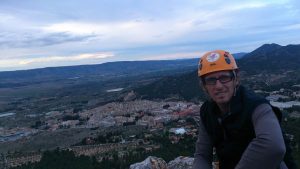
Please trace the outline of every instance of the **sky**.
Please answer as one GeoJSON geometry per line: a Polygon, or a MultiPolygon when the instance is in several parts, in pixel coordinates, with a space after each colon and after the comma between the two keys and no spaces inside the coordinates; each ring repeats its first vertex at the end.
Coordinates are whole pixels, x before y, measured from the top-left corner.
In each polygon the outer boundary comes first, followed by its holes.
{"type": "Polygon", "coordinates": [[[232,53],[245,52],[250,52],[264,44],[271,43],[276,43],[280,45],[300,44],[300,0],[294,0],[201,0],[118,0],[0,0],[0,71],[20,70],[38,68],[75,65],[98,64],[117,61],[180,59],[187,58],[196,58],[211,50],[223,49],[232,53]]]}

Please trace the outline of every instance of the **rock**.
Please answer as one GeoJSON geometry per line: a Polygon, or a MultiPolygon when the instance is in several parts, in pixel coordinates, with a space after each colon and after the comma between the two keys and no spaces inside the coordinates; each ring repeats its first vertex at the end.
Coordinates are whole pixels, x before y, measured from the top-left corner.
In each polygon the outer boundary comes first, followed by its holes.
{"type": "MultiPolygon", "coordinates": [[[[138,163],[132,164],[129,169],[192,169],[194,158],[180,156],[175,159],[171,161],[167,164],[166,163],[163,159],[151,156],[150,155],[147,159],[142,162],[138,163]]],[[[219,169],[219,165],[218,162],[213,162],[212,165],[212,169],[219,169]]]]}
{"type": "Polygon", "coordinates": [[[151,156],[150,156],[142,162],[138,163],[137,163],[130,165],[130,169],[168,169],[167,164],[163,159],[151,156]]]}
{"type": "Polygon", "coordinates": [[[193,165],[194,158],[188,157],[179,156],[178,158],[177,156],[177,158],[173,160],[168,163],[168,169],[192,169],[192,165],[193,165]]]}

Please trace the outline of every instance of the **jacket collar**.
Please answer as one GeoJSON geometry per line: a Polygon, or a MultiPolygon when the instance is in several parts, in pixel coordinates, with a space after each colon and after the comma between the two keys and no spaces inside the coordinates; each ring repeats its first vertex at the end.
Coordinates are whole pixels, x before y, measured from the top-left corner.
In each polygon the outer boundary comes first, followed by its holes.
{"type": "Polygon", "coordinates": [[[217,104],[217,103],[212,100],[210,100],[210,105],[213,109],[215,114],[223,120],[224,120],[236,114],[237,114],[243,110],[243,100],[244,92],[246,91],[245,87],[241,86],[239,86],[235,94],[231,99],[230,101],[230,105],[229,112],[225,113],[226,114],[221,115],[220,110],[217,104]]]}

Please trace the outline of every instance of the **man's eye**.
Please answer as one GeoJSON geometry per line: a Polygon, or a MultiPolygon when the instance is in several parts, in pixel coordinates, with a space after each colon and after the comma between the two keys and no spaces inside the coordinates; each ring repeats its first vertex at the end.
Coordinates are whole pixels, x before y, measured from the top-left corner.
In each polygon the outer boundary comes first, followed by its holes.
{"type": "Polygon", "coordinates": [[[231,80],[233,78],[230,76],[220,76],[219,79],[221,82],[227,82],[231,80]]]}
{"type": "Polygon", "coordinates": [[[222,76],[218,78],[221,80],[222,81],[223,80],[227,80],[231,78],[228,76],[222,76]]]}
{"type": "Polygon", "coordinates": [[[205,81],[208,83],[216,83],[214,82],[218,79],[214,78],[207,78],[205,81]]]}

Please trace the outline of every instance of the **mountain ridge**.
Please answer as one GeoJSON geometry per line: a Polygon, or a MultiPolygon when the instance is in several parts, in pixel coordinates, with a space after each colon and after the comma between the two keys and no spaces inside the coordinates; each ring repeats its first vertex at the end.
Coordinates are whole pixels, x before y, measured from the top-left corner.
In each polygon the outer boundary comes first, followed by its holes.
{"type": "MultiPolygon", "coordinates": [[[[123,74],[121,75],[132,74],[141,74],[146,73],[150,71],[157,71],[157,70],[161,71],[165,70],[178,69],[182,67],[197,67],[198,61],[199,58],[191,58],[189,59],[162,60],[133,61],[126,61],[108,62],[100,64],[88,65],[67,66],[55,67],[51,67],[32,69],[25,70],[5,71],[0,72],[0,79],[7,79],[11,78],[18,79],[23,79],[27,78],[34,79],[42,78],[46,79],[57,78],[57,79],[62,78],[72,78],[78,76],[100,76],[98,75],[105,76],[116,75],[123,74]]],[[[238,58],[242,58],[246,53],[237,53],[236,56],[238,58]]]]}
{"type": "Polygon", "coordinates": [[[238,66],[243,70],[248,71],[248,73],[255,74],[271,70],[278,73],[283,71],[284,70],[297,70],[299,69],[300,59],[300,45],[291,45],[281,46],[277,44],[265,44],[253,51],[245,55],[245,57],[237,61],[238,62],[238,66]]]}

